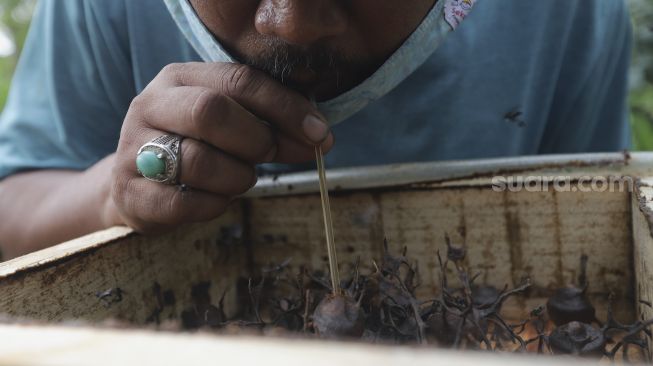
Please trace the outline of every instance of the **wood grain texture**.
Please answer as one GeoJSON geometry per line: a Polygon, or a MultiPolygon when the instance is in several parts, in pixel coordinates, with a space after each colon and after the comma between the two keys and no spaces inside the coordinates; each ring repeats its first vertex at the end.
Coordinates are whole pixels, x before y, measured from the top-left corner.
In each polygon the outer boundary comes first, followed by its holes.
{"type": "Polygon", "coordinates": [[[22,271],[26,271],[32,268],[39,268],[50,263],[68,259],[73,256],[84,252],[88,252],[112,242],[118,241],[124,239],[133,234],[131,229],[124,227],[117,227],[98,232],[64,243],[4,262],[0,263],[0,279],[22,271]]]}
{"type": "MultiPolygon", "coordinates": [[[[421,275],[420,297],[430,298],[439,286],[436,250],[445,251],[445,234],[468,249],[467,266],[480,273],[479,282],[499,287],[516,285],[529,276],[534,287],[526,299],[507,303],[504,314],[515,319],[544,302],[553,289],[576,281],[580,255],[589,254],[590,295],[604,319],[607,294],[615,292],[617,316],[623,322],[632,320],[637,299],[651,300],[653,293],[653,243],[649,219],[639,208],[653,206],[653,188],[643,184],[634,196],[627,192],[526,192],[494,192],[487,180],[477,178],[465,181],[366,190],[338,191],[331,196],[335,234],[343,275],[349,272],[349,264],[360,258],[363,270],[370,270],[383,253],[383,241],[387,238],[391,252],[398,253],[407,245],[409,256],[418,262],[421,275]]],[[[210,283],[210,296],[216,303],[226,290],[227,313],[236,313],[242,306],[237,297],[237,284],[267,266],[292,258],[291,270],[303,267],[326,270],[326,253],[319,197],[316,193],[278,197],[248,197],[234,204],[225,216],[213,222],[186,227],[159,237],[143,237],[121,227],[89,236],[0,265],[0,314],[49,322],[80,320],[93,324],[116,318],[137,325],[177,318],[191,303],[191,287],[202,282],[210,283]],[[123,301],[108,305],[99,300],[96,293],[119,287],[123,292],[123,301]]],[[[264,348],[266,360],[284,360],[284,366],[313,354],[312,362],[330,360],[331,344],[291,345],[284,341],[242,340],[206,336],[166,335],[136,332],[79,330],[1,325],[0,338],[16,341],[0,343],[0,363],[25,364],[41,345],[48,356],[61,355],[46,360],[73,360],[77,357],[116,360],[129,356],[135,364],[152,359],[163,365],[177,354],[220,354],[220,360],[235,359],[264,348]],[[1,351],[7,345],[17,345],[12,354],[1,351]],[[56,339],[73,339],[63,345],[56,339]]],[[[446,361],[476,364],[475,356],[426,351],[408,356],[399,350],[383,350],[355,344],[348,346],[354,356],[368,361],[381,354],[377,363],[383,365],[385,356],[412,363],[446,361]]],[[[636,306],[642,316],[653,317],[652,310],[644,306],[636,306]]],[[[331,359],[342,363],[341,353],[331,359]]]]}
{"type": "MultiPolygon", "coordinates": [[[[420,298],[430,298],[438,291],[439,275],[436,252],[445,249],[445,234],[468,249],[467,264],[473,272],[481,272],[479,282],[498,287],[519,285],[527,276],[534,285],[528,300],[507,302],[506,310],[517,319],[544,302],[554,288],[575,283],[581,254],[589,254],[590,295],[596,299],[600,316],[605,313],[605,299],[611,291],[617,295],[616,309],[623,321],[634,305],[630,200],[629,193],[533,192],[498,193],[489,187],[461,186],[455,188],[343,193],[333,195],[332,203],[336,241],[344,278],[359,257],[363,271],[372,271],[373,261],[382,258],[384,237],[388,240],[391,252],[398,253],[407,245],[409,256],[417,261],[421,276],[420,298]]],[[[0,311],[14,316],[53,321],[72,319],[101,320],[114,317],[141,324],[155,319],[161,296],[153,291],[157,283],[162,291],[174,294],[175,304],[164,308],[159,318],[176,318],[189,306],[191,286],[210,281],[213,300],[217,301],[223,292],[228,290],[229,312],[237,312],[236,289],[238,280],[255,275],[256,270],[291,259],[291,271],[303,267],[328,270],[319,195],[302,196],[249,199],[236,205],[221,219],[212,223],[188,227],[158,238],[130,235],[109,244],[10,274],[0,281],[0,291],[7,295],[0,298],[0,311]],[[94,295],[111,288],[124,290],[123,302],[106,307],[94,295]]]]}
{"type": "MultiPolygon", "coordinates": [[[[113,318],[141,324],[171,317],[177,318],[191,300],[190,292],[192,285],[205,281],[210,282],[212,299],[218,299],[226,288],[233,288],[232,283],[244,266],[242,248],[234,243],[224,243],[224,232],[240,226],[242,211],[233,210],[219,220],[208,225],[191,226],[161,237],[143,237],[139,235],[130,235],[122,240],[114,241],[90,251],[82,251],[55,261],[45,261],[38,267],[30,267],[4,276],[0,282],[0,313],[19,318],[35,319],[50,322],[54,321],[81,320],[97,322],[113,318]],[[97,294],[112,288],[120,288],[123,293],[123,301],[107,306],[99,299],[97,294]],[[175,298],[174,304],[161,308],[160,297],[166,291],[175,298]],[[156,283],[161,290],[157,294],[156,283]]],[[[43,253],[34,253],[31,258],[39,258],[43,253]]],[[[235,294],[231,294],[229,301],[235,299],[235,294]]],[[[25,257],[29,263],[33,260],[25,257]]]]}
{"type": "MultiPolygon", "coordinates": [[[[447,233],[452,240],[468,249],[467,264],[472,270],[481,272],[480,282],[498,287],[519,285],[525,277],[530,278],[534,288],[531,301],[508,303],[509,310],[519,317],[544,301],[554,288],[576,283],[581,254],[590,255],[589,268],[590,292],[598,304],[605,304],[608,293],[614,292],[620,300],[616,306],[620,316],[628,317],[633,303],[632,241],[630,217],[630,199],[628,193],[540,192],[497,193],[489,187],[457,187],[456,189],[410,190],[369,193],[343,193],[332,196],[336,242],[344,277],[349,269],[345,264],[355,262],[359,257],[365,270],[372,270],[372,260],[379,260],[383,253],[383,239],[387,238],[392,252],[399,253],[404,246],[408,246],[408,257],[417,259],[422,281],[419,296],[429,298],[438,290],[439,274],[436,250],[446,251],[444,238],[447,233]]],[[[296,197],[256,199],[251,202],[251,239],[257,267],[291,258],[293,264],[326,269],[325,246],[319,212],[319,197],[312,195],[296,197]]],[[[599,315],[605,315],[605,306],[599,306],[599,315]]]]}

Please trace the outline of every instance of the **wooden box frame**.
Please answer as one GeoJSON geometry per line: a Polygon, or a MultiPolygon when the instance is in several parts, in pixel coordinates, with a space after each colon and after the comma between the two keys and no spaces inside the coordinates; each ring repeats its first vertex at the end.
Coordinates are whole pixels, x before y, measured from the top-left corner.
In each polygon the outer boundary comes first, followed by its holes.
{"type": "MultiPolygon", "coordinates": [[[[653,300],[653,178],[653,153],[621,153],[534,157],[438,163],[426,163],[329,171],[336,241],[343,264],[360,257],[365,266],[382,254],[384,237],[394,252],[407,245],[410,255],[418,259],[425,294],[437,290],[436,250],[443,247],[445,233],[468,248],[467,265],[484,273],[480,281],[497,286],[516,285],[528,275],[534,287],[527,300],[507,303],[505,311],[518,317],[542,302],[553,288],[575,281],[580,254],[589,254],[590,295],[603,305],[608,294],[614,292],[616,313],[622,320],[632,320],[633,316],[653,317],[653,312],[638,300],[653,300]],[[569,177],[569,192],[561,192],[550,189],[544,191],[494,192],[492,183],[497,175],[534,182],[553,182],[556,177],[569,177]],[[633,188],[615,192],[590,190],[584,176],[631,180],[633,188]]],[[[316,176],[313,172],[263,179],[251,193],[233,205],[226,214],[214,222],[188,226],[159,237],[143,237],[126,228],[113,228],[0,264],[0,312],[9,316],[8,324],[0,326],[0,345],[0,361],[47,363],[50,351],[71,365],[95,354],[101,363],[115,356],[126,362],[152,357],[163,364],[190,350],[209,352],[214,348],[225,359],[238,360],[248,350],[267,349],[267,359],[281,361],[281,355],[294,355],[293,361],[313,362],[313,354],[323,354],[321,361],[342,362],[343,357],[358,357],[383,364],[393,361],[472,364],[478,356],[435,350],[392,349],[359,345],[337,345],[346,351],[330,352],[335,346],[330,343],[220,337],[210,335],[166,334],[145,331],[72,328],[64,322],[74,320],[91,326],[113,318],[144,326],[154,319],[176,318],[189,302],[191,285],[209,281],[211,297],[217,299],[227,290],[227,307],[238,307],[237,280],[260,268],[292,258],[291,266],[325,267],[324,240],[316,176]],[[99,292],[120,287],[123,300],[107,305],[97,298],[99,292]],[[161,292],[176,299],[172,304],[161,305],[161,292]],[[65,336],[73,339],[74,349],[60,343],[65,336]],[[136,343],[144,349],[130,351],[136,343]],[[113,349],[107,342],[125,347],[113,349]]],[[[598,308],[599,317],[605,317],[605,306],[598,308]]],[[[497,362],[519,362],[498,357],[497,362]]]]}

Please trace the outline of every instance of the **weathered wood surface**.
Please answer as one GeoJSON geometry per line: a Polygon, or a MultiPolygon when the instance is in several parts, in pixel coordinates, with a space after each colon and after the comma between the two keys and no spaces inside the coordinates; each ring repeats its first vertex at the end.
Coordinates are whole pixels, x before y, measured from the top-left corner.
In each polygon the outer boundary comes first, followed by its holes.
{"type": "Polygon", "coordinates": [[[0,278],[9,276],[19,272],[27,271],[32,269],[36,270],[55,262],[64,260],[83,252],[89,252],[104,246],[110,243],[122,240],[127,238],[134,233],[132,230],[126,227],[116,227],[111,229],[98,232],[58,245],[45,249],[31,255],[22,256],[12,260],[0,263],[0,278]]]}
{"type": "MultiPolygon", "coordinates": [[[[509,304],[516,317],[545,302],[543,298],[555,288],[576,282],[581,253],[589,255],[588,276],[590,280],[590,293],[601,299],[596,303],[605,304],[606,295],[613,291],[621,301],[616,305],[622,315],[632,309],[633,297],[632,246],[629,193],[541,192],[497,193],[486,187],[460,187],[452,189],[340,194],[331,197],[336,243],[342,263],[353,263],[359,256],[364,269],[371,270],[372,261],[381,258],[383,253],[383,239],[387,238],[392,252],[399,253],[404,246],[408,247],[408,256],[418,260],[422,283],[419,289],[421,297],[429,298],[437,291],[439,280],[436,250],[446,250],[444,238],[447,233],[454,242],[465,246],[468,250],[467,263],[473,272],[481,271],[480,282],[498,287],[518,285],[528,276],[534,287],[529,301],[509,304]]],[[[292,264],[326,269],[318,196],[257,199],[251,202],[250,239],[254,248],[254,261],[259,266],[292,258],[292,264]]],[[[598,310],[603,316],[605,306],[598,310]]],[[[345,274],[347,267],[340,269],[345,274]]]]}
{"type": "Polygon", "coordinates": [[[636,306],[641,319],[649,319],[653,318],[653,308],[645,303],[653,303],[653,191],[653,179],[643,179],[638,182],[636,189],[632,197],[633,215],[634,259],[634,267],[636,279],[636,306]]]}
{"type": "MultiPolygon", "coordinates": [[[[518,285],[524,277],[530,277],[534,287],[528,301],[507,303],[507,311],[517,318],[541,303],[553,288],[575,282],[580,254],[589,254],[590,293],[602,303],[609,292],[617,293],[619,315],[629,313],[633,305],[633,284],[630,200],[628,193],[541,192],[497,193],[486,187],[460,187],[450,189],[421,189],[370,193],[362,192],[340,193],[332,197],[337,244],[344,274],[348,269],[346,264],[361,259],[363,269],[371,270],[372,261],[382,258],[384,237],[388,239],[391,251],[398,253],[404,245],[408,246],[409,256],[418,260],[421,276],[420,296],[430,298],[437,290],[439,281],[436,250],[444,248],[445,233],[468,249],[467,263],[473,271],[481,271],[480,282],[500,287],[518,285]]],[[[161,296],[152,289],[159,283],[161,291],[174,295],[175,303],[164,307],[159,318],[177,317],[190,302],[190,287],[201,282],[211,282],[212,297],[217,300],[227,289],[232,311],[236,311],[236,280],[253,275],[249,270],[280,263],[290,257],[293,270],[303,266],[326,270],[325,244],[317,194],[294,197],[261,198],[243,201],[221,219],[213,223],[189,227],[159,238],[145,238],[135,234],[97,248],[94,243],[89,250],[17,271],[11,263],[4,265],[0,271],[6,275],[0,282],[0,313],[49,321],[72,319],[101,320],[114,317],[141,324],[155,319],[161,296]],[[124,293],[122,302],[105,307],[95,294],[111,288],[120,288],[124,293]]],[[[19,259],[21,263],[42,263],[43,252],[19,259]]]]}
{"type": "MultiPolygon", "coordinates": [[[[436,249],[444,249],[444,234],[468,249],[467,265],[483,273],[479,281],[497,286],[516,285],[528,275],[534,286],[527,301],[507,303],[507,316],[516,317],[544,302],[544,298],[553,288],[576,281],[579,257],[584,253],[589,255],[590,294],[602,305],[610,291],[616,294],[619,320],[631,320],[636,298],[650,300],[653,292],[653,243],[649,221],[639,208],[652,206],[653,188],[643,186],[639,192],[648,198],[642,201],[626,192],[492,192],[487,176],[470,179],[364,190],[340,190],[331,197],[336,241],[343,264],[359,258],[366,269],[383,254],[383,238],[387,238],[393,253],[408,245],[409,257],[417,259],[422,276],[421,296],[427,296],[438,288],[436,249]]],[[[192,285],[210,281],[211,297],[216,300],[227,290],[227,308],[232,312],[239,309],[236,282],[261,268],[291,258],[294,270],[303,265],[326,269],[324,240],[318,195],[307,191],[300,195],[263,197],[254,195],[240,201],[222,218],[211,223],[187,227],[157,238],[144,238],[123,228],[106,231],[11,261],[0,265],[0,313],[49,322],[80,319],[95,323],[112,317],[139,324],[177,317],[190,303],[192,285]],[[123,292],[122,302],[104,305],[95,294],[118,286],[123,292]]],[[[51,329],[0,325],[0,363],[25,364],[36,355],[40,344],[46,351],[43,363],[59,360],[115,360],[112,365],[129,356],[132,363],[151,363],[139,360],[180,361],[174,355],[219,355],[220,361],[247,357],[260,347],[267,363],[307,363],[303,351],[311,355],[311,364],[329,360],[335,346],[312,343],[291,346],[282,341],[241,340],[110,331],[51,329]]],[[[479,362],[475,355],[458,359],[456,354],[437,352],[415,353],[414,349],[384,350],[358,345],[349,346],[337,345],[338,349],[352,348],[349,356],[384,365],[387,360],[405,363],[479,362]]],[[[637,175],[651,168],[623,163],[601,166],[602,175],[637,175]]],[[[557,172],[549,166],[547,175],[579,173],[566,167],[557,172]]],[[[653,315],[646,306],[638,306],[644,317],[653,315]]],[[[605,306],[599,306],[599,318],[604,318],[605,306]]],[[[335,362],[343,362],[338,353],[335,362]]]]}
{"type": "MultiPolygon", "coordinates": [[[[653,176],[653,153],[641,152],[634,153],[622,152],[620,153],[604,153],[530,156],[473,160],[413,163],[339,169],[327,171],[329,190],[357,190],[384,189],[418,185],[432,187],[454,187],[463,182],[467,185],[475,184],[488,185],[493,176],[535,175],[552,177],[563,175],[575,178],[582,176],[629,176],[644,177],[653,176]]],[[[247,194],[251,197],[260,197],[317,193],[318,189],[316,183],[317,173],[312,171],[301,173],[261,179],[253,190],[247,194]]]]}
{"type": "MultiPolygon", "coordinates": [[[[228,338],[215,336],[103,330],[78,328],[22,326],[5,326],[0,326],[0,364],[16,366],[39,365],[95,366],[142,365],[176,366],[181,365],[254,365],[279,366],[388,365],[434,366],[443,365],[472,366],[482,365],[493,366],[550,365],[553,359],[546,357],[506,356],[477,352],[464,354],[450,351],[421,349],[408,347],[389,347],[352,343],[342,343],[252,338],[228,338]]],[[[578,366],[594,364],[587,361],[558,357],[554,360],[556,365],[573,365],[578,366]]]]}
{"type": "MultiPolygon", "coordinates": [[[[242,219],[240,210],[234,209],[219,220],[209,225],[191,226],[161,237],[146,238],[135,234],[124,236],[124,229],[117,229],[100,234],[105,240],[118,237],[97,248],[97,235],[84,238],[62,245],[67,248],[76,247],[70,252],[57,248],[29,255],[4,264],[0,271],[4,275],[0,280],[0,313],[20,318],[36,319],[44,321],[60,321],[76,319],[97,322],[114,318],[141,324],[171,317],[177,318],[190,302],[192,285],[205,281],[211,282],[211,296],[218,300],[224,289],[232,285],[244,266],[242,247],[230,242],[229,230],[239,230],[242,219]],[[123,301],[107,305],[97,297],[98,293],[120,287],[123,301]],[[47,255],[52,251],[70,254],[48,261],[47,255]],[[162,307],[161,301],[164,293],[175,302],[162,307]],[[34,264],[21,269],[14,266],[26,263],[34,264]],[[77,246],[84,243],[89,248],[85,250],[77,246]]],[[[236,294],[232,291],[227,300],[234,301],[236,294]]]]}

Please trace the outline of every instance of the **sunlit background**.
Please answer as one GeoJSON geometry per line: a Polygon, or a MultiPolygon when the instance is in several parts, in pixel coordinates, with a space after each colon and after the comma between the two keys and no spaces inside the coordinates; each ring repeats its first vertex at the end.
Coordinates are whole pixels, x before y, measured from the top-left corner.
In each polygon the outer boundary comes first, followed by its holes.
{"type": "MultiPolygon", "coordinates": [[[[631,72],[631,93],[630,97],[631,111],[631,121],[633,125],[635,150],[653,150],[653,0],[627,0],[630,5],[637,42],[631,72]]],[[[0,0],[0,110],[4,105],[11,80],[27,31],[36,0],[0,0]]],[[[588,1],[619,1],[617,0],[584,0],[588,1]]]]}

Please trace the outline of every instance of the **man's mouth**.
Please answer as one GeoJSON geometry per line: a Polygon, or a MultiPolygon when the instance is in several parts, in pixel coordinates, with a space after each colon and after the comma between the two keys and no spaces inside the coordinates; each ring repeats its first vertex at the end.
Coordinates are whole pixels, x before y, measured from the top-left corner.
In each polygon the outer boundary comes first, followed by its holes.
{"type": "MultiPolygon", "coordinates": [[[[243,55],[237,58],[243,63],[263,71],[283,84],[301,93],[307,97],[321,102],[335,97],[350,89],[361,82],[378,68],[377,63],[348,56],[336,49],[325,46],[315,46],[311,48],[303,48],[290,45],[274,40],[268,40],[264,42],[259,41],[260,49],[255,56],[243,55]]],[[[237,52],[230,52],[238,56],[237,52]]]]}

